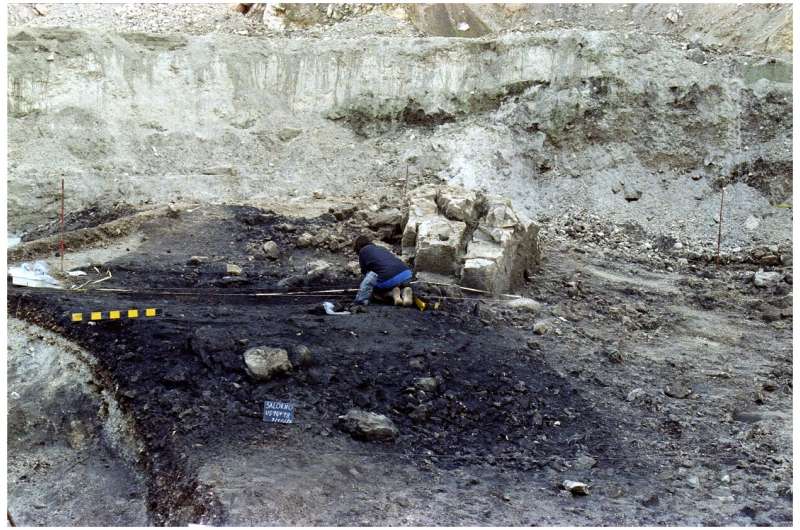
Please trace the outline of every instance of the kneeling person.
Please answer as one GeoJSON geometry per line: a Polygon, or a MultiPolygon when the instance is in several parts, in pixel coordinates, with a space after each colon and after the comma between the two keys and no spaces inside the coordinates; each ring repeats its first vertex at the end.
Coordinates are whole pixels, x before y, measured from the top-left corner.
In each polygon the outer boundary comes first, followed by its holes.
{"type": "Polygon", "coordinates": [[[402,305],[409,306],[413,305],[413,294],[411,288],[406,284],[412,279],[412,271],[405,263],[385,248],[375,245],[365,236],[360,236],[355,240],[354,249],[358,255],[361,272],[365,275],[355,300],[356,303],[366,305],[372,295],[379,300],[392,300],[395,305],[402,305]]]}

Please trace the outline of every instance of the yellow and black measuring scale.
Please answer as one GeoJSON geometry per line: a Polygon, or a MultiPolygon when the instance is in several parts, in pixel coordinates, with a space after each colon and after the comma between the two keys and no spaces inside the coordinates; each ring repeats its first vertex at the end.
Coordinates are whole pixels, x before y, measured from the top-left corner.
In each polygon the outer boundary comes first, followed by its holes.
{"type": "Polygon", "coordinates": [[[134,308],[123,310],[93,311],[85,312],[70,312],[70,321],[75,323],[101,321],[104,320],[120,320],[127,319],[150,318],[163,315],[163,310],[157,308],[147,307],[142,309],[134,308]]]}

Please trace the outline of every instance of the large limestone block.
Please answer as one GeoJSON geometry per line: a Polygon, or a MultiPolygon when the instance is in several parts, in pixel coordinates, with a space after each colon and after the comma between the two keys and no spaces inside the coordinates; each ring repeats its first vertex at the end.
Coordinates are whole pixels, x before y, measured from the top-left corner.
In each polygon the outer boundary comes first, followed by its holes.
{"type": "Polygon", "coordinates": [[[453,220],[465,222],[468,225],[474,226],[478,223],[484,207],[484,200],[483,196],[474,191],[466,190],[462,188],[447,187],[439,190],[436,200],[439,212],[447,218],[453,220]]]}
{"type": "Polygon", "coordinates": [[[488,227],[497,228],[513,228],[520,224],[519,217],[512,207],[510,200],[495,196],[489,196],[487,199],[487,211],[482,223],[488,227]]]}
{"type": "Polygon", "coordinates": [[[413,256],[415,252],[417,234],[418,226],[425,220],[438,216],[438,208],[436,202],[436,198],[438,190],[436,186],[430,185],[425,185],[410,191],[407,197],[408,217],[403,232],[401,242],[402,251],[404,255],[413,256]]]}
{"type": "Polygon", "coordinates": [[[465,256],[466,259],[476,259],[478,258],[496,261],[502,258],[505,249],[500,245],[492,241],[474,240],[469,243],[467,252],[465,256]]]}
{"type": "Polygon", "coordinates": [[[464,267],[462,272],[461,283],[466,287],[492,292],[497,282],[498,270],[497,261],[483,258],[472,258],[465,261],[464,267]]]}
{"type": "Polygon", "coordinates": [[[408,220],[404,229],[402,245],[404,255],[415,256],[415,267],[418,274],[437,274],[455,277],[465,286],[496,293],[507,292],[521,286],[539,259],[538,226],[525,216],[515,211],[509,199],[452,186],[427,185],[413,190],[408,195],[408,220]]]}
{"type": "Polygon", "coordinates": [[[417,269],[436,273],[453,274],[457,272],[460,267],[460,263],[464,253],[464,247],[467,225],[459,221],[453,221],[440,216],[427,218],[418,226],[417,233],[416,255],[415,264],[417,269]]]}

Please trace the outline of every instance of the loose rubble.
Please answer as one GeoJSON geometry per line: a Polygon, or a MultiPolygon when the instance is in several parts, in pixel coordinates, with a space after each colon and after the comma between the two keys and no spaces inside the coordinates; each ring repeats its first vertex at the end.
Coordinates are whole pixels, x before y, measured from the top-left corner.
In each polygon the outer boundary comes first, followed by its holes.
{"type": "Polygon", "coordinates": [[[244,352],[244,360],[248,373],[254,378],[258,380],[267,381],[278,375],[286,374],[292,370],[292,365],[289,359],[286,349],[261,346],[260,347],[250,348],[244,352]]]}
{"type": "Polygon", "coordinates": [[[383,415],[378,414],[357,409],[351,409],[344,415],[339,417],[338,426],[343,430],[353,435],[353,437],[367,441],[385,441],[395,439],[399,433],[398,429],[390,419],[383,415]]]}

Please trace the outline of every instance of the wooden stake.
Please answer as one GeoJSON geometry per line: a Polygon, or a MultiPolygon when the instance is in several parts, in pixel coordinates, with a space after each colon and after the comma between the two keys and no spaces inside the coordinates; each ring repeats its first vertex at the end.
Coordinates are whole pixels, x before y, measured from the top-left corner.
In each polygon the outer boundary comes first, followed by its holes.
{"type": "Polygon", "coordinates": [[[720,204],[719,219],[718,242],[717,248],[716,263],[716,268],[719,269],[720,258],[721,238],[723,218],[723,205],[725,189],[726,188],[722,187],[720,204]]]}

